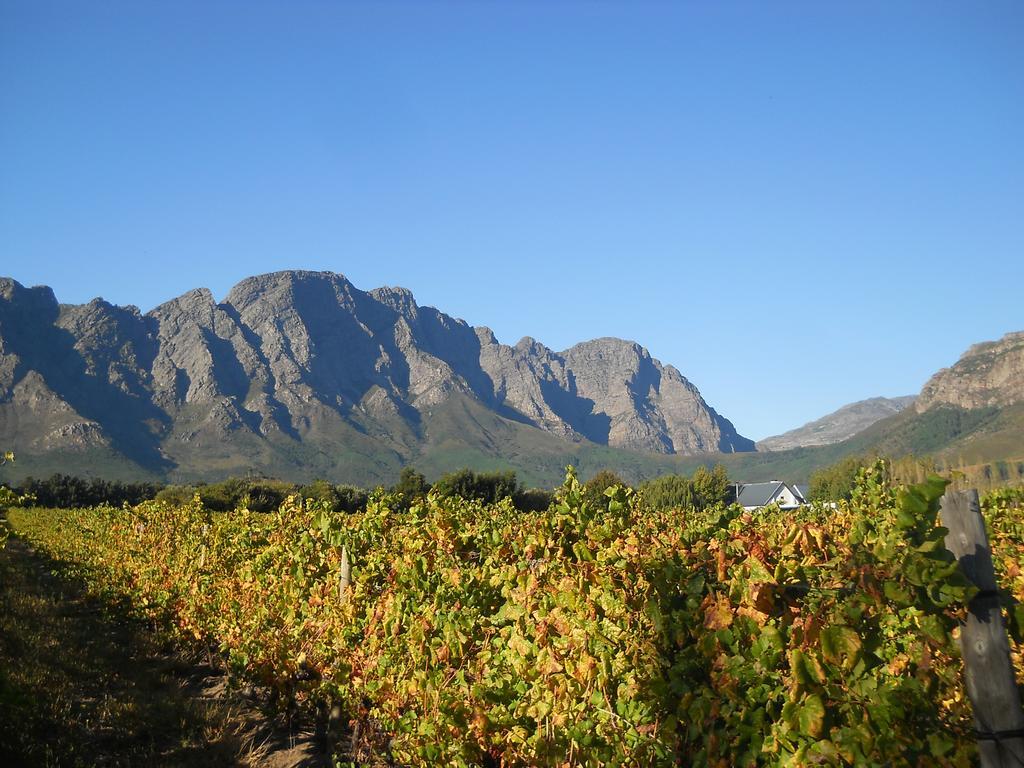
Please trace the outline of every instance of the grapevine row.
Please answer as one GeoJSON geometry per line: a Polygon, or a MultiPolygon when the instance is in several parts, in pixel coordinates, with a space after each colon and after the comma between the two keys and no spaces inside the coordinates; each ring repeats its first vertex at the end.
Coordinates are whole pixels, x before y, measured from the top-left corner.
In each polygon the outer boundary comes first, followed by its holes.
{"type": "MultiPolygon", "coordinates": [[[[551,509],[538,513],[432,496],[400,513],[393,498],[379,493],[356,515],[292,497],[275,513],[212,513],[197,502],[178,506],[152,502],[125,509],[11,510],[14,529],[86,579],[95,592],[121,601],[183,642],[209,646],[223,656],[236,678],[269,689],[284,703],[340,706],[359,736],[353,750],[375,751],[405,765],[599,766],[696,765],[969,765],[974,753],[969,707],[962,692],[955,628],[972,591],[942,541],[937,515],[943,481],[894,490],[880,464],[863,472],[851,502],[788,514],[720,507],[707,513],[651,511],[630,489],[610,488],[603,503],[589,501],[571,470],[551,509]]],[[[1021,494],[986,497],[999,573],[1018,600],[1024,599],[1024,532],[1020,527],[1021,494]]],[[[1024,615],[1011,605],[1009,616],[1017,640],[1024,615]]]]}

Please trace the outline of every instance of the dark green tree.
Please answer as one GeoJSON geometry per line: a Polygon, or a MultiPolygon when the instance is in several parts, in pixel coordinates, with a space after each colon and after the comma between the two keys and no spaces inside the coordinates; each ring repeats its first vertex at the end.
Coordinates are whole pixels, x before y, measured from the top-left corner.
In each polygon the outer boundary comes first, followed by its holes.
{"type": "Polygon", "coordinates": [[[692,482],[686,477],[679,475],[664,475],[645,482],[640,489],[646,503],[651,507],[658,510],[679,509],[694,509],[694,491],[692,482]]]}
{"type": "Polygon", "coordinates": [[[727,501],[731,491],[729,479],[725,468],[719,464],[709,471],[705,466],[698,467],[693,476],[691,482],[693,487],[694,505],[697,509],[704,509],[727,501]]]}
{"type": "Polygon", "coordinates": [[[554,495],[551,491],[535,488],[519,490],[513,497],[513,503],[518,510],[525,512],[540,512],[548,509],[552,502],[554,495]]]}
{"type": "Polygon", "coordinates": [[[335,486],[336,504],[336,508],[351,513],[353,513],[365,508],[370,493],[365,489],[349,485],[339,485],[335,486]]]}
{"type": "Polygon", "coordinates": [[[585,499],[592,504],[606,507],[608,499],[604,494],[607,489],[616,486],[627,486],[626,482],[616,473],[606,468],[599,471],[587,481],[583,485],[585,499]]]}
{"type": "Polygon", "coordinates": [[[438,493],[448,496],[457,496],[469,500],[476,500],[486,503],[495,503],[505,498],[515,497],[519,490],[519,484],[515,471],[497,472],[478,472],[465,468],[444,475],[435,483],[434,488],[438,493]]]}
{"type": "Polygon", "coordinates": [[[307,485],[300,487],[298,492],[301,497],[308,500],[330,503],[332,507],[337,505],[337,494],[334,485],[327,481],[322,479],[318,479],[307,485]]]}
{"type": "Polygon", "coordinates": [[[705,466],[698,467],[691,478],[678,475],[666,475],[648,481],[640,487],[646,503],[655,509],[692,509],[701,510],[719,504],[728,503],[733,500],[733,488],[723,465],[717,465],[709,471],[705,466]]]}
{"type": "Polygon", "coordinates": [[[117,481],[110,481],[98,478],[87,479],[61,474],[56,474],[45,480],[39,480],[29,477],[20,485],[21,492],[35,496],[40,506],[68,508],[94,506],[102,504],[117,506],[128,503],[133,505],[155,497],[161,489],[160,485],[153,483],[132,483],[117,481]]]}
{"type": "Polygon", "coordinates": [[[417,500],[427,495],[431,488],[424,475],[418,472],[411,466],[402,468],[399,480],[391,489],[392,493],[401,494],[404,506],[408,508],[417,500]]]}

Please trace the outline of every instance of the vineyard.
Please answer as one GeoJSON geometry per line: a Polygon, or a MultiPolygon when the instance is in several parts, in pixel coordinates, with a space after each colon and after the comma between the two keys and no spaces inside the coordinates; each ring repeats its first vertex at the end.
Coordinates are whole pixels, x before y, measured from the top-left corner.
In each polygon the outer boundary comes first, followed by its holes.
{"type": "MultiPolygon", "coordinates": [[[[328,505],[290,497],[277,512],[209,512],[199,503],[76,510],[10,509],[12,530],[85,580],[94,592],[131,610],[181,643],[207,648],[228,666],[235,681],[267,690],[280,707],[343,713],[337,760],[359,764],[486,766],[828,765],[969,766],[975,754],[970,708],[963,693],[956,627],[973,592],[946,548],[936,519],[944,481],[894,489],[881,462],[862,473],[851,502],[787,513],[719,507],[706,511],[654,512],[631,490],[615,486],[599,504],[587,498],[571,470],[548,511],[524,514],[507,502],[489,505],[433,495],[401,512],[394,498],[378,492],[359,513],[334,512],[328,505]]],[[[991,492],[983,501],[1000,583],[1018,601],[1024,600],[1024,492],[991,492]]],[[[1024,610],[1008,598],[1013,649],[1020,652],[1024,610]]]]}

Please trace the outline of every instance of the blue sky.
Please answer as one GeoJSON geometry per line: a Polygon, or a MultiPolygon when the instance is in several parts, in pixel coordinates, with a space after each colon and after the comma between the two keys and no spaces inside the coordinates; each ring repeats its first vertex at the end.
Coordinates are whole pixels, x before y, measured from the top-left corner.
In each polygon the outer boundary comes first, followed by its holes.
{"type": "Polygon", "coordinates": [[[634,3],[49,2],[0,0],[0,272],[27,284],[50,284],[64,303],[102,297],[148,309],[193,287],[209,286],[219,298],[244,276],[289,267],[343,272],[358,286],[405,285],[424,303],[493,330],[506,344],[528,334],[557,349],[604,334],[635,339],[692,380],[711,404],[753,439],[786,430],[857,398],[911,393],[972,343],[1024,328],[1024,5],[1018,2],[634,3]]]}

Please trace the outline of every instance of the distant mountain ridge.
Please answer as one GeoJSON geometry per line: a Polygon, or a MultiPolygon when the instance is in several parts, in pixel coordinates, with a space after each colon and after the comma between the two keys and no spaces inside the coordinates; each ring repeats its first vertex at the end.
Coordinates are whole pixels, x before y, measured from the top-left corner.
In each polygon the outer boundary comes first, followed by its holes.
{"type": "Polygon", "coordinates": [[[1024,332],[1010,332],[999,339],[972,345],[952,367],[939,369],[924,385],[919,395],[894,398],[872,398],[847,405],[830,414],[783,434],[758,441],[757,448],[759,452],[779,452],[812,447],[841,446],[855,438],[867,449],[890,453],[948,454],[952,451],[978,461],[1016,459],[1024,457],[1024,434],[1018,414],[1024,407],[1024,332]]]}
{"type": "Polygon", "coordinates": [[[876,422],[900,412],[913,403],[917,396],[910,395],[894,398],[874,397],[846,405],[829,414],[788,432],[758,441],[756,445],[759,451],[778,451],[801,447],[829,445],[841,442],[863,431],[876,422]]]}
{"type": "Polygon", "coordinates": [[[919,414],[941,405],[960,407],[968,410],[987,407],[1003,407],[1024,403],[1024,332],[1011,332],[996,340],[972,345],[952,367],[941,369],[926,383],[915,405],[915,409],[919,414]]]}
{"type": "Polygon", "coordinates": [[[254,469],[282,476],[322,476],[359,482],[384,481],[429,449],[512,461],[540,445],[551,451],[584,444],[667,456],[754,450],[754,445],[706,403],[696,388],[673,367],[656,361],[640,344],[611,338],[595,339],[556,353],[529,337],[512,346],[500,344],[488,328],[474,328],[435,309],[418,305],[409,291],[399,288],[357,289],[340,274],[326,272],[286,271],[251,277],[239,282],[220,304],[206,288],[191,291],[144,314],[97,299],[83,305],[60,305],[49,287],[26,288],[13,279],[0,278],[0,433],[22,453],[96,471],[129,463],[145,474],[194,479],[254,469]]]}

